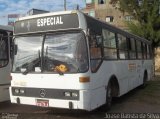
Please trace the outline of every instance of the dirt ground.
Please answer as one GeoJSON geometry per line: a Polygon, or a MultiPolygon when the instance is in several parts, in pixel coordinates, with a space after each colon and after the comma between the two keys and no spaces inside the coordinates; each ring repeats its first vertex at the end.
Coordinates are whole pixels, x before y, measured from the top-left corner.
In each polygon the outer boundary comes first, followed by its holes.
{"type": "MultiPolygon", "coordinates": [[[[78,110],[70,110],[60,109],[46,108],[36,107],[24,105],[18,105],[12,104],[9,102],[0,103],[0,119],[49,119],[98,119],[107,118],[109,119],[108,115],[112,114],[117,114],[116,116],[119,114],[137,114],[135,113],[142,114],[152,114],[159,113],[159,117],[155,117],[153,114],[150,118],[148,115],[147,119],[160,119],[160,75],[158,76],[157,76],[152,80],[148,82],[146,87],[143,89],[139,88],[139,87],[119,98],[114,99],[113,102],[112,108],[108,111],[100,108],[95,110],[91,112],[87,112],[78,110]]],[[[128,116],[123,118],[128,119],[128,116]]],[[[143,118],[141,119],[145,119],[147,118],[143,118]]]]}
{"type": "Polygon", "coordinates": [[[148,82],[146,87],[143,89],[142,89],[139,87],[123,96],[122,97],[115,100],[111,110],[107,112],[118,113],[118,112],[133,113],[160,113],[160,75],[158,76],[157,76],[152,80],[148,82]]]}

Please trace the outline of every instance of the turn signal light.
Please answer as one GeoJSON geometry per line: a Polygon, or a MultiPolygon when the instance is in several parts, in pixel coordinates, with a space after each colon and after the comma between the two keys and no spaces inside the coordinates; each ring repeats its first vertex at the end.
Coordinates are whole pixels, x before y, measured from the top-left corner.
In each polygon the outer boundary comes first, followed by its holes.
{"type": "Polygon", "coordinates": [[[85,83],[90,82],[90,77],[79,77],[79,82],[81,83],[85,83]]]}

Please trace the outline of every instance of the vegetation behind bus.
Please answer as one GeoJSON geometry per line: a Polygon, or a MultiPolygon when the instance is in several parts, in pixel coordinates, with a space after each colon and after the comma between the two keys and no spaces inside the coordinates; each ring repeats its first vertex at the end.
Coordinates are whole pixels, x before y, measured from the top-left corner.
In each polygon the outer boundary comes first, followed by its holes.
{"type": "Polygon", "coordinates": [[[130,31],[135,34],[145,38],[150,41],[152,42],[152,51],[154,51],[154,47],[155,48],[159,47],[160,43],[160,7],[159,9],[160,4],[159,0],[112,0],[112,4],[118,4],[120,8],[119,8],[123,13],[127,13],[131,15],[132,16],[134,20],[127,23],[130,31]]]}

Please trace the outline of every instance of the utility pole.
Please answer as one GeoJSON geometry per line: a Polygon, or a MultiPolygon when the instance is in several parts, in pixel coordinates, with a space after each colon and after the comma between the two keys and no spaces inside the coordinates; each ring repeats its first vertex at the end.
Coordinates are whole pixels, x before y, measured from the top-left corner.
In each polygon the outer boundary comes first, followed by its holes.
{"type": "Polygon", "coordinates": [[[76,5],[76,10],[79,10],[79,4],[76,5]]]}
{"type": "Polygon", "coordinates": [[[66,0],[64,0],[64,9],[66,12],[66,0]]]}

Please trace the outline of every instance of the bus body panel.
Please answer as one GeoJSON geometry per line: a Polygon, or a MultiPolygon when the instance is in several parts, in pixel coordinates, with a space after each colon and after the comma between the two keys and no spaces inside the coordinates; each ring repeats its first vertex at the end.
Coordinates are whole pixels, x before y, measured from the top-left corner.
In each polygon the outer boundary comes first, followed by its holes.
{"type": "Polygon", "coordinates": [[[0,102],[1,102],[5,101],[10,100],[9,93],[9,86],[11,85],[8,84],[4,86],[0,86],[0,95],[1,93],[0,102]]]}
{"type": "Polygon", "coordinates": [[[8,64],[8,65],[2,68],[0,68],[0,84],[6,84],[10,83],[10,64],[8,64]]]}
{"type": "Polygon", "coordinates": [[[45,100],[49,101],[49,107],[61,108],[65,108],[67,109],[71,108],[69,106],[70,101],[72,104],[72,108],[70,109],[80,109],[90,111],[98,107],[99,107],[105,103],[105,95],[101,95],[104,93],[105,93],[103,87],[92,90],[79,90],[79,94],[80,96],[79,100],[69,100],[61,99],[47,98],[43,98],[22,96],[13,96],[11,86],[10,89],[10,95],[11,103],[15,103],[29,105],[32,105],[37,106],[36,101],[39,100],[45,100]],[[18,98],[21,101],[18,103],[17,101],[18,98]],[[98,93],[101,92],[103,93],[98,93]],[[99,100],[100,99],[102,100],[99,100]]]}
{"type": "MultiPolygon", "coordinates": [[[[127,61],[120,60],[122,61],[116,61],[112,62],[110,61],[104,62],[102,66],[100,68],[97,73],[92,73],[94,74],[88,73],[87,77],[88,76],[90,76],[90,82],[85,84],[79,82],[79,77],[87,75],[77,74],[64,74],[64,76],[58,75],[60,74],[30,74],[26,75],[20,74],[16,74],[12,75],[13,80],[11,85],[13,86],[11,87],[22,87],[29,88],[31,87],[44,89],[48,88],[53,89],[69,89],[73,90],[75,89],[80,91],[80,98],[78,101],[70,100],[65,100],[57,99],[53,99],[45,98],[51,103],[50,106],[53,107],[65,108],[69,108],[69,102],[72,102],[74,105],[73,109],[82,109],[90,111],[104,104],[105,104],[106,96],[106,85],[107,85],[110,78],[113,74],[118,77],[119,87],[120,85],[120,91],[119,96],[120,96],[126,93],[132,89],[142,84],[143,80],[143,78],[139,78],[140,77],[139,76],[143,77],[143,73],[138,72],[137,68],[131,70],[131,72],[128,68],[128,65],[131,64],[135,63],[136,65],[140,65],[138,64],[142,62],[140,61],[134,60],[126,62],[127,61]],[[105,70],[102,68],[106,68],[106,72],[102,72],[101,70],[105,70]],[[60,105],[63,101],[64,105],[60,105]],[[139,80],[135,80],[138,78],[140,79],[139,80]],[[41,82],[42,83],[37,83],[37,82],[41,82]],[[53,101],[53,105],[52,104],[53,101]]],[[[11,93],[11,101],[14,103],[17,103],[15,99],[20,98],[22,104],[36,105],[36,104],[35,100],[40,98],[36,98],[32,97],[33,98],[32,100],[34,101],[25,101],[29,97],[17,96],[13,96],[13,98],[11,93]]],[[[152,75],[149,69],[151,65],[151,61],[145,61],[146,64],[148,64],[148,69],[146,68],[148,72],[148,75],[152,75]]],[[[11,92],[11,88],[10,91],[11,92]]]]}
{"type": "Polygon", "coordinates": [[[144,71],[147,70],[148,75],[148,79],[151,79],[152,75],[152,74],[151,70],[153,65],[151,60],[148,60],[144,61],[143,67],[142,65],[142,61],[140,60],[130,60],[126,61],[124,60],[120,60],[118,61],[106,61],[102,63],[102,65],[99,70],[95,73],[94,73],[90,76],[92,80],[91,84],[91,89],[97,88],[103,86],[103,87],[107,86],[108,83],[110,79],[113,75],[117,78],[120,88],[119,96],[123,95],[124,94],[138,86],[140,86],[143,82],[144,71]],[[129,70],[129,65],[131,64],[134,65],[129,70]],[[141,71],[140,72],[139,67],[141,67],[141,71]],[[106,71],[103,71],[104,70],[106,71]]]}
{"type": "Polygon", "coordinates": [[[9,97],[9,93],[10,79],[10,65],[9,63],[6,67],[0,68],[0,102],[6,101],[10,99],[9,97]]]}
{"type": "Polygon", "coordinates": [[[11,73],[13,81],[11,83],[12,86],[25,87],[32,87],[39,88],[37,87],[46,88],[63,89],[90,89],[89,87],[89,83],[80,83],[79,81],[79,77],[82,77],[87,75],[77,74],[66,74],[62,75],[56,74],[29,74],[25,75],[17,73],[18,74],[15,74],[11,73]],[[42,83],[39,83],[40,82],[42,83]]]}

